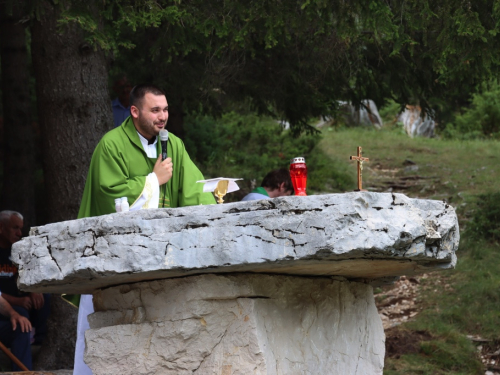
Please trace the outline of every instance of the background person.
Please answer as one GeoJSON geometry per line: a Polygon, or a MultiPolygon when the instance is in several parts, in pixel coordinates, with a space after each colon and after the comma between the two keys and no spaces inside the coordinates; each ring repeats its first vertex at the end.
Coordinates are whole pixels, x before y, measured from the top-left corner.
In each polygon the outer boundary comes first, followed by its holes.
{"type": "Polygon", "coordinates": [[[91,161],[78,216],[80,218],[107,214],[115,212],[115,198],[127,197],[132,211],[143,208],[176,207],[205,204],[216,204],[212,193],[203,193],[203,184],[195,182],[205,178],[190,158],[181,140],[170,132],[168,140],[168,159],[161,161],[161,145],[157,138],[160,130],[165,129],[168,119],[168,104],[164,91],[153,85],[143,84],[135,87],[130,94],[131,116],[118,127],[106,133],[95,149],[91,161]]]}
{"type": "Polygon", "coordinates": [[[21,315],[29,319],[34,329],[34,345],[40,345],[43,341],[47,332],[47,322],[50,312],[50,294],[32,293],[20,291],[17,286],[18,270],[11,260],[11,249],[13,244],[21,239],[22,235],[23,221],[23,217],[20,213],[13,211],[0,211],[0,290],[4,299],[21,315]]]}
{"type": "MultiPolygon", "coordinates": [[[[10,348],[12,354],[18,359],[30,370],[32,370],[32,361],[30,339],[30,332],[32,328],[30,321],[25,317],[22,316],[16,311],[12,307],[2,296],[1,290],[0,293],[0,341],[6,346],[10,348]]],[[[23,371],[13,361],[12,364],[12,371],[23,371]]]]}
{"type": "Polygon", "coordinates": [[[115,128],[121,125],[130,115],[130,104],[129,99],[132,86],[128,81],[127,77],[122,77],[116,81],[113,87],[113,91],[116,93],[117,97],[111,102],[112,106],[114,123],[115,128]]]}
{"type": "Polygon", "coordinates": [[[255,189],[250,193],[245,196],[242,200],[243,201],[266,199],[269,199],[282,196],[290,196],[293,192],[293,187],[289,172],[287,169],[281,168],[282,169],[277,169],[270,172],[265,176],[261,184],[261,186],[255,189]]]}

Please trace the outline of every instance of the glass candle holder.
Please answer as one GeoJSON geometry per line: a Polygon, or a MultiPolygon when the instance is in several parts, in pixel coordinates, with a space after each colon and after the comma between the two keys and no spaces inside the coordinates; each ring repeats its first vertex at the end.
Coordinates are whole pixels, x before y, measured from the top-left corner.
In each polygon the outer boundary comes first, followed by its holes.
{"type": "Polygon", "coordinates": [[[294,187],[295,195],[300,196],[306,196],[307,174],[307,168],[305,158],[301,157],[297,157],[290,160],[290,175],[293,186],[294,187]]]}

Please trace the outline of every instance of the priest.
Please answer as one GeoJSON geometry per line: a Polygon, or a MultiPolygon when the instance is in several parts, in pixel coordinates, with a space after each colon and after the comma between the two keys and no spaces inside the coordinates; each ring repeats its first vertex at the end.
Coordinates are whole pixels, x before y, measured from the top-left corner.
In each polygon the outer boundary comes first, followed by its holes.
{"type": "Polygon", "coordinates": [[[212,193],[203,193],[203,185],[195,182],[205,178],[191,160],[181,140],[171,133],[167,141],[168,158],[162,161],[160,143],[157,139],[160,131],[166,127],[168,116],[168,103],[163,91],[152,85],[143,84],[134,87],[130,95],[131,115],[119,127],[108,132],[97,145],[91,161],[78,218],[107,214],[115,212],[115,198],[127,197],[131,210],[143,208],[175,207],[204,204],[216,204],[212,193]]]}
{"type": "MultiPolygon", "coordinates": [[[[115,212],[115,199],[126,197],[130,205],[130,211],[147,208],[176,207],[204,204],[216,204],[212,193],[203,193],[203,185],[195,182],[205,178],[189,157],[181,140],[171,133],[168,138],[167,147],[168,158],[162,160],[162,152],[158,136],[161,130],[166,128],[168,117],[168,104],[165,93],[159,88],[150,84],[141,84],[133,88],[130,94],[130,116],[118,127],[107,133],[98,144],[93,154],[79,211],[78,218],[108,214],[115,212]]],[[[74,373],[78,375],[91,374],[90,369],[83,363],[84,331],[88,328],[87,315],[93,311],[92,296],[82,296],[78,320],[78,332],[74,373]]]]}

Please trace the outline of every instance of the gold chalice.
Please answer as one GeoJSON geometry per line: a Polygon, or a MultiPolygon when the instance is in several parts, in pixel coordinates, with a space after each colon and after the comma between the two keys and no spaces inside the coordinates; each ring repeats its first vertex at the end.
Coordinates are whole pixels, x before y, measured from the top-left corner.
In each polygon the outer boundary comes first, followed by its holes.
{"type": "Polygon", "coordinates": [[[227,193],[229,182],[228,180],[220,180],[217,184],[216,188],[214,190],[214,194],[216,197],[219,204],[221,204],[224,202],[223,198],[227,193]]]}

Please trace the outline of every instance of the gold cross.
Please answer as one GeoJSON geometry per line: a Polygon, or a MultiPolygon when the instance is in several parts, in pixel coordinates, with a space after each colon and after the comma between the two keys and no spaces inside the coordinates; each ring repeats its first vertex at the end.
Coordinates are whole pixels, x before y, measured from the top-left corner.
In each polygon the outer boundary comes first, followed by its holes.
{"type": "Polygon", "coordinates": [[[369,158],[366,158],[362,157],[362,149],[359,145],[357,148],[357,156],[350,156],[350,160],[356,160],[357,162],[358,182],[358,189],[354,190],[356,191],[367,191],[362,189],[362,176],[363,162],[368,161],[369,161],[369,158]]]}

